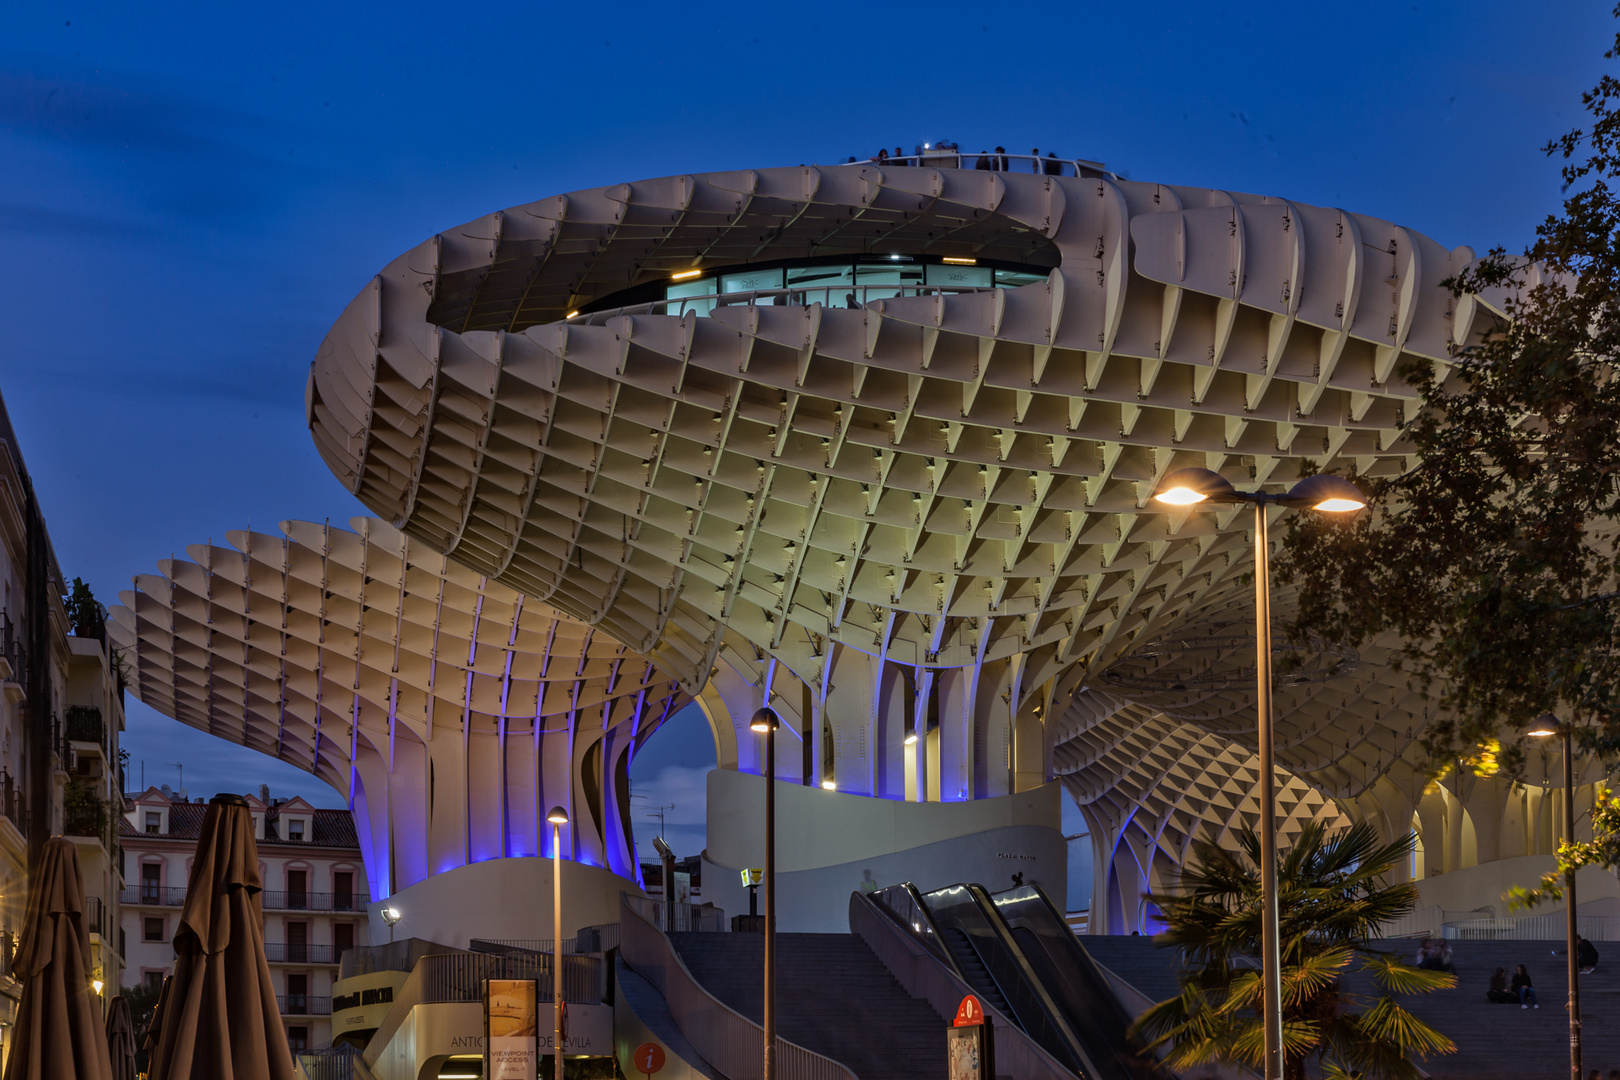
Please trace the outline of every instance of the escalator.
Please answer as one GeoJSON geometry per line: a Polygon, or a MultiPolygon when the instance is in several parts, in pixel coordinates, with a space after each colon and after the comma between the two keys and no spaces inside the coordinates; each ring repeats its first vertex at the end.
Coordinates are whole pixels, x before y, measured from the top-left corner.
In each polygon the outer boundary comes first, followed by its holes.
{"type": "Polygon", "coordinates": [[[947,964],[987,1005],[1012,1021],[1053,1057],[1087,1080],[1164,1080],[1172,1074],[1125,1038],[1132,1019],[1082,945],[1038,886],[1024,886],[991,895],[979,885],[959,884],[923,894],[908,883],[877,891],[872,897],[891,917],[947,964]]]}

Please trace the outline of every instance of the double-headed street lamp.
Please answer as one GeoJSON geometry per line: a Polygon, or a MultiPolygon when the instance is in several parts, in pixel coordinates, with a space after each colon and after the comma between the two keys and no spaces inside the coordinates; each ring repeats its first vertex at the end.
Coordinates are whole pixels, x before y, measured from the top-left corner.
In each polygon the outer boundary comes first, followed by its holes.
{"type": "MultiPolygon", "coordinates": [[[[1570,1067],[1572,1080],[1580,1080],[1583,1071],[1579,987],[1579,970],[1575,871],[1571,869],[1565,872],[1566,930],[1570,1067]]],[[[1553,714],[1539,716],[1526,735],[1536,738],[1562,736],[1564,829],[1566,842],[1575,843],[1574,820],[1573,725],[1560,723],[1553,714]]]]}
{"type": "Polygon", "coordinates": [[[756,711],[751,720],[751,730],[765,734],[765,824],[766,834],[764,880],[766,889],[764,927],[763,1057],[763,1080],[775,1080],[775,964],[774,947],[775,925],[775,802],[774,747],[775,733],[780,724],[780,718],[774,710],[766,706],[756,711]]]}
{"type": "Polygon", "coordinates": [[[553,879],[554,923],[553,954],[554,990],[554,1080],[564,1080],[563,1041],[563,975],[561,858],[561,828],[569,822],[569,816],[565,808],[559,805],[551,808],[547,815],[547,821],[553,825],[553,879]]]}
{"type": "Polygon", "coordinates": [[[1154,499],[1174,506],[1190,506],[1200,503],[1251,503],[1255,508],[1256,650],[1260,813],[1261,873],[1263,904],[1262,947],[1265,1080],[1280,1080],[1283,1072],[1276,836],[1269,584],[1268,506],[1310,508],[1327,512],[1350,512],[1365,507],[1365,498],[1357,487],[1341,477],[1319,474],[1297,482],[1286,494],[1276,495],[1262,491],[1240,492],[1220,474],[1205,468],[1186,468],[1166,474],[1155,490],[1154,499]]]}

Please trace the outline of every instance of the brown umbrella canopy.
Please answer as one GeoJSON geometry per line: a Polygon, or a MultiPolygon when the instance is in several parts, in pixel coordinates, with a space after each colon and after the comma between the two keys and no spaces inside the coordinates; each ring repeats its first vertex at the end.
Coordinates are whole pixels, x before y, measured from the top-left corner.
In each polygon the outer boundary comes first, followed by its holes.
{"type": "Polygon", "coordinates": [[[112,1000],[108,1011],[106,1029],[112,1080],[137,1080],[136,1051],[133,1021],[127,999],[121,995],[112,1000]]]}
{"type": "Polygon", "coordinates": [[[202,826],[174,945],[178,957],[161,1011],[161,1025],[150,1071],[151,1080],[294,1080],[295,1070],[281,1021],[264,948],[261,885],[252,819],[246,800],[236,795],[218,795],[211,801],[202,826]]]}
{"type": "Polygon", "coordinates": [[[12,973],[24,983],[12,1049],[5,1072],[5,1080],[111,1080],[111,1068],[102,1025],[99,999],[92,988],[91,948],[84,918],[85,901],[78,852],[72,843],[58,836],[46,842],[31,883],[27,911],[12,973]]]}

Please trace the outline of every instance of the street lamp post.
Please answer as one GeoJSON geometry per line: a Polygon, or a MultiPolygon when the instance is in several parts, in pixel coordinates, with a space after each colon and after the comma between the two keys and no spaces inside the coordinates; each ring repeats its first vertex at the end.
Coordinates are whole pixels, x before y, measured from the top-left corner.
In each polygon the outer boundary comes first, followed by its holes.
{"type": "Polygon", "coordinates": [[[390,932],[390,944],[394,944],[395,927],[402,917],[402,913],[393,907],[387,907],[380,910],[379,915],[388,927],[390,932]]]}
{"type": "Polygon", "coordinates": [[[1159,502],[1185,507],[1207,501],[1213,503],[1251,503],[1255,509],[1255,560],[1256,648],[1261,862],[1264,1055],[1263,1072],[1264,1080],[1281,1080],[1284,1062],[1282,1036],[1276,834],[1269,579],[1268,506],[1307,507],[1329,512],[1355,511],[1365,506],[1365,499],[1355,486],[1341,477],[1321,474],[1301,480],[1284,495],[1239,492],[1220,474],[1205,468],[1185,468],[1164,476],[1153,495],[1159,502]]]}
{"type": "MultiPolygon", "coordinates": [[[[1576,883],[1574,869],[1565,871],[1566,930],[1570,1072],[1572,1080],[1580,1080],[1583,1072],[1580,1010],[1576,883]]],[[[1553,714],[1543,714],[1527,734],[1532,737],[1543,738],[1557,735],[1562,736],[1564,829],[1566,842],[1574,843],[1574,818],[1573,725],[1560,723],[1553,714]]]]}
{"type": "Polygon", "coordinates": [[[776,729],[780,726],[780,719],[774,710],[767,706],[757,710],[751,721],[751,730],[765,734],[765,818],[766,840],[765,850],[764,985],[763,1010],[763,1080],[775,1080],[775,951],[775,849],[775,797],[774,742],[776,729]]]}
{"type": "Polygon", "coordinates": [[[562,1015],[563,1011],[562,899],[561,878],[561,827],[569,822],[568,812],[561,806],[555,806],[547,813],[547,819],[553,826],[553,887],[554,929],[553,948],[554,1080],[564,1080],[562,1015]]]}

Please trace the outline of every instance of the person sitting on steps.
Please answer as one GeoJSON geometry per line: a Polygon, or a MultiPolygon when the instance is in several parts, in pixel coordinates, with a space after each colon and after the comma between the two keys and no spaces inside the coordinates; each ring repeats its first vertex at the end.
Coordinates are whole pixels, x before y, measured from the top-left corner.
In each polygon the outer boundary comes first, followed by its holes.
{"type": "Polygon", "coordinates": [[[1511,988],[1521,1004],[1521,1009],[1535,1008],[1540,1009],[1532,982],[1525,965],[1519,964],[1512,979],[1511,988]]]}
{"type": "Polygon", "coordinates": [[[1487,1001],[1491,1003],[1505,1004],[1514,1003],[1518,1000],[1516,995],[1509,990],[1509,978],[1505,968],[1499,966],[1491,977],[1489,989],[1486,991],[1487,1001]]]}
{"type": "MultiPolygon", "coordinates": [[[[1576,957],[1580,974],[1588,974],[1595,970],[1599,960],[1599,952],[1591,942],[1577,934],[1576,939],[1576,957]]],[[[1567,950],[1561,950],[1553,949],[1552,956],[1567,956],[1567,950]]]]}

